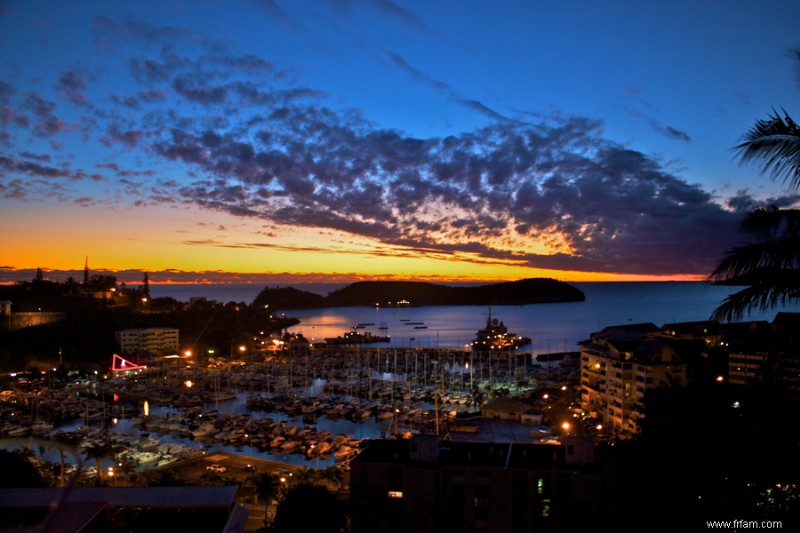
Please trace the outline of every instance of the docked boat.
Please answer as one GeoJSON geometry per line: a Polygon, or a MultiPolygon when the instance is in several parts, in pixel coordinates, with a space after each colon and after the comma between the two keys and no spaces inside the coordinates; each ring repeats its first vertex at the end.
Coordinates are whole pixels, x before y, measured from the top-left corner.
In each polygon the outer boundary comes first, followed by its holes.
{"type": "Polygon", "coordinates": [[[191,432],[192,436],[199,439],[207,437],[216,433],[216,429],[213,423],[208,422],[202,424],[196,429],[191,432]]]}
{"type": "Polygon", "coordinates": [[[363,332],[359,331],[355,327],[345,334],[334,338],[325,338],[326,344],[333,345],[356,345],[380,343],[386,343],[390,342],[390,336],[377,335],[367,331],[363,332]]]}
{"type": "Polygon", "coordinates": [[[43,421],[35,421],[31,426],[31,432],[35,435],[42,435],[54,429],[54,425],[50,423],[43,421]]]}
{"type": "Polygon", "coordinates": [[[26,436],[32,432],[30,426],[13,426],[7,430],[7,434],[11,437],[21,437],[26,436]]]}
{"type": "Polygon", "coordinates": [[[472,349],[476,351],[504,351],[513,350],[532,342],[530,338],[518,335],[514,333],[509,333],[507,328],[502,321],[492,317],[490,308],[485,328],[477,330],[475,339],[472,343],[472,349]]]}

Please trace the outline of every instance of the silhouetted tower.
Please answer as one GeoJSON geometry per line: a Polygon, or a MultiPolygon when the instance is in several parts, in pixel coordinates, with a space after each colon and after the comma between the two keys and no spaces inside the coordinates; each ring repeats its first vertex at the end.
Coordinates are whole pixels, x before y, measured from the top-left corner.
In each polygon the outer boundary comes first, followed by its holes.
{"type": "Polygon", "coordinates": [[[149,281],[149,277],[147,272],[144,273],[143,288],[143,293],[149,300],[150,296],[149,281]]]}
{"type": "Polygon", "coordinates": [[[89,280],[89,273],[88,256],[86,256],[85,264],[83,281],[84,285],[87,285],[89,280]]]}

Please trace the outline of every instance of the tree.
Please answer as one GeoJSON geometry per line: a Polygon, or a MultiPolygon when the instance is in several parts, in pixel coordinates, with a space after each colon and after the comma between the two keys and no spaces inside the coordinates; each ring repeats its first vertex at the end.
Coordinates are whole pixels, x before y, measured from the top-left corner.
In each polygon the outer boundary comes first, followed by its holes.
{"type": "Polygon", "coordinates": [[[268,516],[271,500],[278,494],[281,484],[279,477],[269,472],[261,472],[251,477],[251,479],[254,484],[256,497],[263,499],[265,507],[265,523],[269,524],[269,516],[268,516]]]}
{"type": "Polygon", "coordinates": [[[143,287],[142,289],[143,295],[149,299],[150,297],[149,277],[147,272],[144,273],[143,283],[143,287]]]}
{"type": "Polygon", "coordinates": [[[344,480],[342,469],[335,465],[333,465],[320,470],[316,473],[316,477],[319,481],[324,483],[330,490],[338,490],[341,486],[344,480]]]}
{"type": "Polygon", "coordinates": [[[48,440],[49,448],[58,450],[60,458],[60,465],[58,477],[59,481],[59,486],[63,487],[66,486],[66,480],[65,475],[66,471],[65,458],[66,451],[70,451],[73,456],[75,455],[75,450],[71,447],[78,443],[72,433],[58,431],[58,432],[51,434],[48,440]]]}
{"type": "Polygon", "coordinates": [[[126,456],[118,461],[115,469],[116,475],[124,478],[128,484],[133,484],[137,478],[137,473],[136,469],[137,463],[126,456]]]}
{"type": "Polygon", "coordinates": [[[318,474],[316,470],[311,468],[305,467],[300,467],[294,474],[292,477],[293,482],[296,484],[314,484],[318,478],[318,474]]]}
{"type": "Polygon", "coordinates": [[[98,442],[88,446],[85,450],[86,459],[94,459],[96,464],[98,477],[102,479],[103,475],[102,460],[108,458],[113,457],[113,448],[108,444],[104,442],[98,442]]]}
{"type": "Polygon", "coordinates": [[[182,479],[178,478],[172,470],[159,470],[151,469],[143,472],[141,479],[145,486],[171,487],[178,486],[183,486],[186,484],[182,479]]]}
{"type": "Polygon", "coordinates": [[[215,471],[209,471],[207,470],[201,474],[200,478],[203,485],[212,485],[212,486],[225,484],[225,478],[219,473],[215,471]]]}
{"type": "MultiPolygon", "coordinates": [[[[742,224],[742,229],[756,237],[756,241],[729,250],[721,263],[709,277],[714,282],[748,285],[745,289],[731,295],[714,311],[713,318],[720,320],[736,320],[755,308],[764,311],[778,305],[800,301],[800,209],[780,209],[774,205],[758,209],[748,214],[742,224]]],[[[762,165],[761,172],[770,175],[771,179],[787,182],[792,190],[800,189],[800,128],[784,110],[781,114],[773,110],[766,120],[757,120],[754,126],[743,135],[742,141],[736,148],[743,163],[756,162],[762,165]]],[[[800,67],[800,48],[792,52],[800,67]]]]}
{"type": "Polygon", "coordinates": [[[35,487],[44,487],[43,481],[35,466],[29,461],[26,453],[17,452],[0,449],[0,470],[4,473],[0,478],[0,487],[6,488],[35,487]]]}
{"type": "Polygon", "coordinates": [[[276,533],[303,531],[313,531],[319,533],[336,533],[347,531],[348,525],[348,516],[344,505],[331,493],[325,487],[301,483],[289,489],[277,509],[273,528],[276,533]]]}
{"type": "Polygon", "coordinates": [[[742,229],[757,236],[756,241],[731,249],[710,276],[716,282],[747,285],[747,287],[727,297],[714,313],[714,318],[718,320],[738,320],[747,312],[754,309],[762,311],[797,301],[800,297],[800,209],[780,209],[773,206],[758,209],[748,214],[742,224],[742,229]]]}

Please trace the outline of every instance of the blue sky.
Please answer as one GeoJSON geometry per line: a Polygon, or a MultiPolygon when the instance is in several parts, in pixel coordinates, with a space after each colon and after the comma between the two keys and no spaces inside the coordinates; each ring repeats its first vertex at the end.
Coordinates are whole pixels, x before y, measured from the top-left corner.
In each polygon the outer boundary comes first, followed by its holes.
{"type": "Polygon", "coordinates": [[[798,65],[789,52],[798,47],[799,2],[555,2],[405,2],[398,0],[261,1],[71,2],[0,2],[0,210],[8,231],[2,238],[4,280],[27,275],[38,266],[55,271],[80,270],[87,254],[98,267],[117,271],[144,270],[182,280],[218,272],[309,277],[514,278],[541,275],[571,279],[702,278],[725,251],[742,240],[735,227],[744,210],[765,201],[790,206],[797,198],[750,167],[739,165],[732,150],[744,131],[774,108],[796,111],[798,65]]]}

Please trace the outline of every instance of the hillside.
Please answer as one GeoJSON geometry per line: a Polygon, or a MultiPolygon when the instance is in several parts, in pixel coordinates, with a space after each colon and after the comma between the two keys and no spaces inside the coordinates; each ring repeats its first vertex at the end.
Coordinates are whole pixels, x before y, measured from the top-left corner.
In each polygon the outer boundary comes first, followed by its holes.
{"type": "Polygon", "coordinates": [[[438,305],[525,305],[529,304],[577,301],[583,301],[585,297],[582,291],[566,283],[546,278],[538,278],[472,287],[458,287],[422,282],[392,281],[370,281],[353,283],[324,297],[311,293],[296,290],[264,289],[253,302],[261,306],[268,304],[272,309],[293,309],[321,307],[368,306],[396,306],[400,305],[415,306],[438,305]]]}

